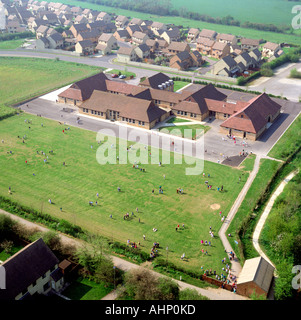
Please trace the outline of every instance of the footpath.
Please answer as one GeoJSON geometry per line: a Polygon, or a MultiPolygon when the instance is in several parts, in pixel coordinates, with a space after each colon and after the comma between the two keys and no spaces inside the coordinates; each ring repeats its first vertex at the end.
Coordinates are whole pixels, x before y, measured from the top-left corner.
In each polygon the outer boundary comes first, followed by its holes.
{"type": "MultiPolygon", "coordinates": [[[[203,289],[186,283],[175,279],[173,280],[178,283],[181,290],[188,288],[193,289],[204,296],[205,296],[211,300],[250,300],[247,298],[221,288],[217,289],[211,288],[203,289]]],[[[26,220],[13,214],[7,212],[1,209],[0,210],[0,214],[4,214],[8,216],[17,221],[25,226],[30,229],[36,229],[45,232],[50,230],[45,227],[40,225],[26,220]]],[[[133,269],[144,268],[144,267],[138,265],[124,260],[118,257],[111,256],[113,262],[116,267],[124,271],[128,271],[133,269]]],[[[70,245],[72,245],[77,248],[83,245],[83,240],[75,239],[63,234],[59,234],[63,243],[70,245]]],[[[115,291],[113,291],[101,300],[113,300],[117,297],[115,291]]],[[[154,271],[147,269],[157,276],[161,276],[163,275],[154,271]]]]}

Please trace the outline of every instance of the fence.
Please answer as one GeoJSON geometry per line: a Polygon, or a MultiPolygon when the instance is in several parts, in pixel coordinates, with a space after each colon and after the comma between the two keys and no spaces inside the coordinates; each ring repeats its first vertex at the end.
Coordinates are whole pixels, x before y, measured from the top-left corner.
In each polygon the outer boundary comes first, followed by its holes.
{"type": "Polygon", "coordinates": [[[219,286],[217,287],[222,287],[223,285],[223,288],[229,291],[233,291],[231,290],[233,289],[231,285],[219,280],[208,277],[206,275],[202,275],[202,280],[214,285],[219,286]]]}

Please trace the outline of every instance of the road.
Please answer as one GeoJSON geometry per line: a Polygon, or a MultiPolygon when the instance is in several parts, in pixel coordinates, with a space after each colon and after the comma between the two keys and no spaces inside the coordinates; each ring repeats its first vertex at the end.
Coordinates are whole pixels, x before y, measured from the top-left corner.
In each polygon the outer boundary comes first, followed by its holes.
{"type": "Polygon", "coordinates": [[[301,72],[301,62],[297,63],[288,63],[275,69],[274,70],[274,76],[270,78],[263,77],[256,80],[249,85],[249,90],[253,90],[257,91],[264,92],[278,96],[278,95],[282,95],[288,99],[292,101],[296,102],[300,101],[301,97],[301,79],[290,79],[289,76],[291,70],[295,68],[301,72]]]}

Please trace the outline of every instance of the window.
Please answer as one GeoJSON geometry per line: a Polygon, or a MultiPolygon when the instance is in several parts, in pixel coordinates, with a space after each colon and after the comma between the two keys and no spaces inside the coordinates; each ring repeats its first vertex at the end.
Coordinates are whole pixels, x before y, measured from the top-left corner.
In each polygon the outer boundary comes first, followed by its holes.
{"type": "Polygon", "coordinates": [[[44,292],[45,291],[48,290],[50,286],[49,287],[49,282],[47,282],[43,287],[44,292]]]}
{"type": "Polygon", "coordinates": [[[103,112],[101,112],[101,116],[103,116],[103,112]]]}
{"type": "Polygon", "coordinates": [[[178,109],[177,114],[180,114],[180,111],[178,109]]]}
{"type": "Polygon", "coordinates": [[[42,279],[46,278],[46,273],[42,275],[42,279]]]}
{"type": "Polygon", "coordinates": [[[142,123],[143,127],[145,124],[144,120],[142,123]]]}
{"type": "Polygon", "coordinates": [[[100,115],[100,112],[98,110],[98,115],[100,115]]]}
{"type": "Polygon", "coordinates": [[[94,112],[95,111],[91,110],[91,114],[94,114],[94,112]]]}
{"type": "Polygon", "coordinates": [[[133,124],[135,124],[135,120],[133,118],[133,124]]]}
{"type": "Polygon", "coordinates": [[[138,125],[141,125],[141,121],[137,122],[140,124],[138,125]]]}
{"type": "Polygon", "coordinates": [[[224,118],[228,117],[226,116],[228,115],[224,113],[224,118]]]}
{"type": "Polygon", "coordinates": [[[184,112],[184,115],[187,115],[187,112],[184,112]]]}
{"type": "Polygon", "coordinates": [[[129,119],[129,123],[133,122],[132,121],[132,119],[129,119]]]}

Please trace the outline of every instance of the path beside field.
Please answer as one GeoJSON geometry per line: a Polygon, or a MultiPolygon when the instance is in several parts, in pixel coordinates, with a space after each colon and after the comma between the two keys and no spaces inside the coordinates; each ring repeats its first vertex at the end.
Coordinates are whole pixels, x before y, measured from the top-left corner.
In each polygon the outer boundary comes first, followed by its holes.
{"type": "Polygon", "coordinates": [[[263,213],[262,214],[257,224],[254,232],[253,235],[252,241],[255,248],[260,255],[261,256],[272,265],[275,267],[273,264],[261,249],[259,243],[259,238],[262,230],[264,226],[266,220],[273,206],[275,201],[279,195],[283,192],[283,190],[289,181],[293,179],[298,172],[294,171],[295,172],[292,172],[282,181],[278,187],[274,192],[268,202],[263,213]]]}
{"type": "Polygon", "coordinates": [[[227,230],[239,208],[255,178],[258,172],[261,158],[262,156],[256,154],[256,157],[253,169],[250,174],[248,179],[237,198],[229,212],[223,224],[218,233],[226,251],[229,252],[231,251],[235,253],[235,258],[230,262],[232,263],[231,270],[231,274],[236,276],[238,278],[242,268],[238,259],[237,260],[237,255],[231,246],[228,240],[227,230]]]}
{"type": "MultiPolygon", "coordinates": [[[[199,293],[207,297],[211,300],[249,300],[248,298],[226,290],[224,289],[215,289],[213,288],[203,289],[186,283],[175,279],[172,279],[178,283],[181,290],[188,288],[196,290],[199,293]]],[[[0,214],[4,214],[10,217],[14,220],[24,225],[30,229],[36,229],[44,232],[49,231],[49,229],[39,224],[33,223],[15,215],[0,209],[0,214]]],[[[143,267],[114,256],[111,256],[113,262],[116,267],[124,271],[128,271],[134,269],[143,268],[143,267]]],[[[72,245],[76,247],[79,247],[84,244],[82,240],[72,238],[64,234],[60,234],[60,238],[64,244],[72,245]]],[[[112,292],[103,298],[102,300],[113,300],[117,297],[115,291],[112,292]]],[[[147,269],[155,275],[159,277],[163,274],[147,269]]]]}

